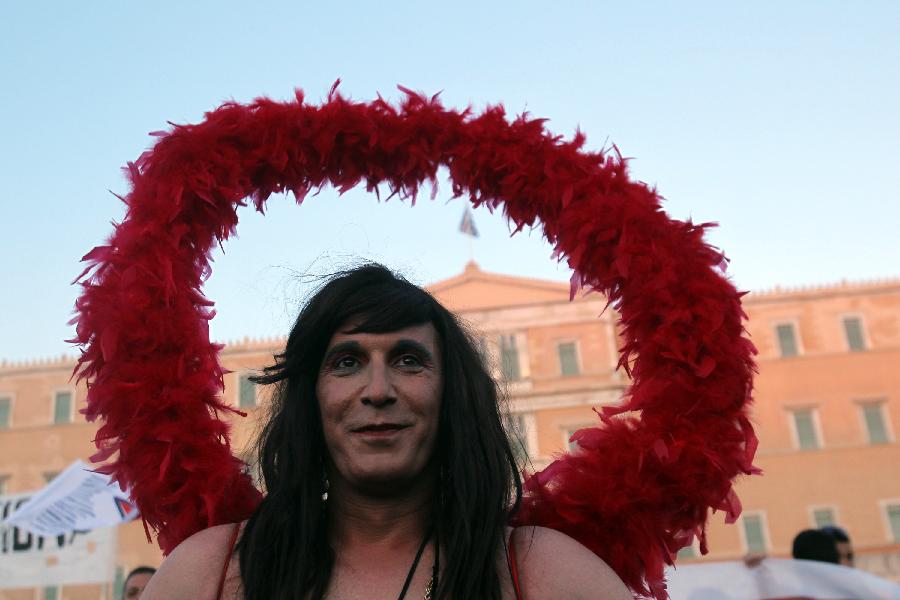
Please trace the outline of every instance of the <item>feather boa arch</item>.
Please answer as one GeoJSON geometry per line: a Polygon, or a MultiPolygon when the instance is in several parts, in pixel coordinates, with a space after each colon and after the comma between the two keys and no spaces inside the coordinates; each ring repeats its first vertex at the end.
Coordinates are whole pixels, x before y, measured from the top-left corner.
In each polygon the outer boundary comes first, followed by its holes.
{"type": "Polygon", "coordinates": [[[380,99],[367,103],[348,100],[333,90],[320,105],[306,103],[302,92],[285,104],[261,98],[248,105],[226,103],[195,125],[175,125],[128,168],[132,189],[124,199],[128,212],[107,243],[88,252],[76,309],[76,342],[83,347],[76,374],[89,383],[87,419],[101,419],[93,460],[129,490],[165,553],[201,528],[247,518],[260,497],[229,448],[228,427],[219,414],[235,410],[222,402],[223,372],[217,356],[222,347],[209,341],[208,321],[215,315],[200,286],[210,272],[210,250],[235,232],[237,208],[249,200],[262,212],[271,193],[291,191],[299,204],[310,191],[329,184],[342,192],[362,183],[372,192],[385,185],[393,194],[414,198],[421,185],[435,180],[439,166],[447,167],[454,194],[502,211],[519,229],[537,224],[573,270],[572,295],[581,287],[603,293],[620,313],[623,339],[619,364],[632,378],[622,406],[600,410],[598,426],[575,433],[578,449],[526,478],[524,502],[513,523],[547,526],[569,534],[603,558],[637,595],[666,598],[663,568],[696,534],[705,553],[705,525],[709,510],[723,510],[731,521],[741,512],[731,484],[737,475],[757,472],[752,464],[757,442],[748,418],[755,350],[744,334],[740,294],[722,274],[723,255],[702,240],[707,224],[675,221],[662,212],[657,192],[629,178],[625,161],[617,153],[585,151],[581,132],[567,142],[545,130],[542,119],[507,119],[502,105],[477,113],[447,109],[437,100],[402,89],[406,96],[397,106],[380,99]]]}

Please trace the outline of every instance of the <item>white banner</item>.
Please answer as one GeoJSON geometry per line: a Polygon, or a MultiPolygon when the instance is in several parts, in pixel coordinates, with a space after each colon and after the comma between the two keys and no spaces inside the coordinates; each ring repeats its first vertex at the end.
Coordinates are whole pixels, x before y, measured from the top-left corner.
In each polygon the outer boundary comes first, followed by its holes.
{"type": "Polygon", "coordinates": [[[900,600],[900,584],[893,583],[857,569],[828,563],[800,560],[764,558],[758,566],[748,567],[741,562],[721,562],[686,565],[667,569],[666,574],[671,600],[900,600]]]}
{"type": "Polygon", "coordinates": [[[108,476],[91,471],[85,463],[78,460],[57,476],[45,487],[16,509],[14,513],[5,518],[6,522],[36,535],[50,537],[69,533],[76,530],[86,531],[120,524],[134,519],[139,514],[128,496],[116,483],[111,483],[108,476]]]}
{"type": "MultiPolygon", "coordinates": [[[[43,538],[2,521],[0,525],[0,589],[80,584],[101,584],[113,581],[116,552],[116,528],[106,528],[88,532],[73,531],[57,536],[43,538]]],[[[0,496],[0,519],[4,519],[27,501],[30,494],[0,496]]]]}

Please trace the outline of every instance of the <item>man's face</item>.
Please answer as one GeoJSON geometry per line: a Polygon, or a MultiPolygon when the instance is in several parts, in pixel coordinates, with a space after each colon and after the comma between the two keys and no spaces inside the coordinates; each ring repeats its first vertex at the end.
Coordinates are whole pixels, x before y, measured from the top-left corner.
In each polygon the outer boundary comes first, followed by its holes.
{"type": "Polygon", "coordinates": [[[319,372],[316,388],[325,440],[333,464],[332,485],[337,477],[353,487],[384,491],[411,482],[424,471],[432,455],[437,437],[442,385],[442,371],[436,332],[431,324],[411,326],[389,333],[346,333],[356,325],[352,321],[341,328],[331,339],[319,372]]]}
{"type": "Polygon", "coordinates": [[[123,600],[137,600],[142,594],[144,589],[152,576],[152,573],[138,573],[129,577],[125,582],[123,594],[123,600]]]}
{"type": "Polygon", "coordinates": [[[845,542],[837,541],[836,545],[838,553],[839,564],[851,567],[854,567],[854,557],[852,547],[850,542],[845,542]]]}

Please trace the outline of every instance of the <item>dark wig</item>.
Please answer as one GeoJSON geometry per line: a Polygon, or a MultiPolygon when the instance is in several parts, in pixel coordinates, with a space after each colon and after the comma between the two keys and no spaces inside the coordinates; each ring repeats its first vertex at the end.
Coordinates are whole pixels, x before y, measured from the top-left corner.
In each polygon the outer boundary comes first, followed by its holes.
{"type": "Polygon", "coordinates": [[[327,532],[326,510],[323,499],[327,453],[315,389],[321,362],[333,333],[352,319],[360,323],[353,332],[382,333],[431,322],[437,333],[444,376],[435,459],[441,475],[434,499],[435,528],[441,545],[442,571],[435,599],[501,599],[501,589],[496,557],[503,548],[506,522],[520,504],[521,482],[515,458],[501,420],[496,383],[487,372],[477,349],[457,319],[428,293],[381,266],[369,264],[332,277],[303,308],[289,336],[284,351],[256,382],[275,385],[270,417],[258,440],[258,459],[267,495],[248,521],[239,544],[241,576],[245,600],[322,599],[327,590],[335,558],[327,532]]]}

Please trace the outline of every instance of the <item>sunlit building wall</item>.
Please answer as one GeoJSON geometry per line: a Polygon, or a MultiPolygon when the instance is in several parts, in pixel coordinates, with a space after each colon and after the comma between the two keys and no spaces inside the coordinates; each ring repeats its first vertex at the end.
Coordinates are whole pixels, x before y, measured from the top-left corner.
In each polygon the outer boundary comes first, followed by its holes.
{"type": "MultiPolygon", "coordinates": [[[[712,516],[709,531],[710,555],[699,559],[696,547],[683,550],[680,560],[726,560],[757,552],[787,557],[794,534],[803,529],[824,524],[839,524],[851,534],[861,568],[900,580],[900,446],[895,439],[900,422],[900,280],[753,293],[745,298],[749,332],[760,353],[753,417],[760,440],[757,462],[766,475],[739,480],[737,488],[745,510],[737,525],[724,525],[722,514],[712,516]]],[[[569,301],[569,285],[487,273],[471,262],[460,275],[430,286],[430,291],[464,319],[507,392],[510,431],[516,435],[518,452],[538,469],[567,448],[572,432],[597,423],[592,408],[617,402],[629,381],[616,369],[616,314],[597,293],[569,301]]],[[[84,422],[85,387],[69,381],[74,364],[71,358],[0,365],[0,494],[35,491],[76,459],[92,455],[95,425],[84,422]]],[[[249,412],[246,419],[232,418],[234,452],[252,464],[251,446],[268,402],[268,391],[248,381],[281,350],[282,339],[241,341],[228,344],[221,354],[222,365],[233,372],[226,376],[225,400],[249,412]]],[[[154,544],[149,544],[139,522],[118,528],[118,578],[138,564],[158,565],[162,557],[154,544]]],[[[67,586],[46,589],[0,590],[0,600],[74,600],[118,597],[96,586],[67,586]]]]}

